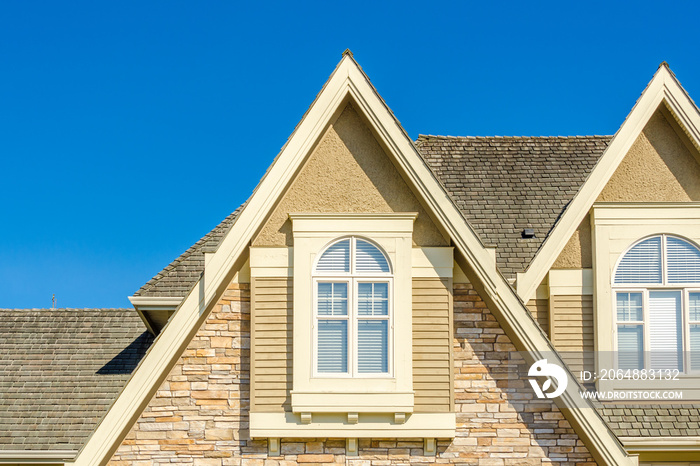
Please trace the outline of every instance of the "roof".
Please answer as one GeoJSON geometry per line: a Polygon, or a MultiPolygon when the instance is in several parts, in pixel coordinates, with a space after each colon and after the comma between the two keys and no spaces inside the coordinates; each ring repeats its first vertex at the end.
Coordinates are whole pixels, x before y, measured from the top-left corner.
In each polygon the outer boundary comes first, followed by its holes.
{"type": "Polygon", "coordinates": [[[160,297],[184,297],[196,282],[204,269],[205,261],[204,255],[205,251],[216,248],[235,221],[243,207],[242,204],[213,229],[147,282],[133,295],[137,296],[160,297]]]}
{"type": "Polygon", "coordinates": [[[415,145],[447,191],[486,245],[496,247],[497,265],[506,278],[514,278],[516,273],[525,270],[571,200],[584,182],[610,142],[612,136],[532,137],[461,137],[420,135],[415,145]],[[522,231],[526,228],[534,228],[535,238],[522,239],[522,231]]]}
{"type": "Polygon", "coordinates": [[[153,341],[153,337],[146,331],[140,318],[133,309],[0,309],[0,450],[77,450],[82,446],[110,406],[153,341]]]}
{"type": "MultiPolygon", "coordinates": [[[[495,246],[499,270],[508,278],[514,278],[515,273],[525,270],[567,206],[585,180],[611,140],[612,136],[530,137],[462,137],[421,135],[414,144],[456,204],[486,245],[495,246]],[[524,228],[534,228],[535,238],[523,239],[520,234],[524,228]]],[[[204,268],[204,251],[208,248],[216,248],[235,221],[242,208],[242,205],[212,230],[145,284],[135,295],[157,297],[184,297],[196,282],[204,268]]]]}
{"type": "Polygon", "coordinates": [[[696,405],[662,404],[658,405],[620,405],[606,406],[598,411],[617,436],[622,437],[677,437],[700,436],[700,407],[696,405]]]}

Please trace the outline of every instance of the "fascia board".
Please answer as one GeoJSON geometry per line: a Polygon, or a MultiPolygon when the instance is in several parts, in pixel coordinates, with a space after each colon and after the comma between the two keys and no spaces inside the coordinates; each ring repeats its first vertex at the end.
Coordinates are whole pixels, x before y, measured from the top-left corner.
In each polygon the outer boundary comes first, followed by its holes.
{"type": "Polygon", "coordinates": [[[37,464],[51,464],[62,463],[75,457],[77,451],[73,450],[44,450],[40,451],[36,450],[4,450],[0,452],[0,464],[22,464],[26,463],[37,464]]]}
{"type": "MultiPolygon", "coordinates": [[[[123,390],[79,454],[73,465],[89,466],[105,464],[162,380],[175,362],[197,324],[213,305],[226,276],[242,255],[267,214],[273,207],[342,102],[349,94],[359,106],[381,141],[416,188],[442,227],[453,239],[457,248],[477,277],[501,321],[513,332],[523,349],[537,355],[555,351],[509,285],[497,270],[494,258],[465,220],[447,193],[441,186],[418,153],[415,147],[352,58],[345,56],[255,191],[209,263],[203,275],[194,286],[135,371],[123,390]]],[[[593,409],[577,409],[564,410],[571,423],[580,428],[589,448],[600,463],[612,465],[634,465],[637,461],[628,457],[610,430],[593,409]]],[[[559,397],[562,408],[575,406],[572,399],[559,397]]],[[[571,383],[577,383],[570,373],[571,383]]]]}
{"type": "Polygon", "coordinates": [[[581,222],[590,209],[625,156],[654,113],[665,102],[676,116],[696,146],[700,145],[700,116],[698,110],[668,68],[662,65],[657,72],[629,114],[594,168],[590,175],[565,211],[561,219],[544,243],[526,271],[518,274],[516,284],[518,294],[525,303],[533,297],[538,286],[581,222]]]}
{"type": "Polygon", "coordinates": [[[667,451],[680,451],[684,452],[689,451],[700,451],[700,437],[619,437],[620,440],[626,448],[636,452],[667,451]]]}

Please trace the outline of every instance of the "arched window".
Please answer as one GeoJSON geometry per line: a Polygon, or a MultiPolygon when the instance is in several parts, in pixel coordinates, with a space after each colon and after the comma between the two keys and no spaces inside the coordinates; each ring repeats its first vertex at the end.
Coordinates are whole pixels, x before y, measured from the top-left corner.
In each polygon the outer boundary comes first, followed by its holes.
{"type": "Polygon", "coordinates": [[[638,369],[692,371],[700,370],[700,249],[687,240],[669,235],[657,235],[642,240],[633,245],[620,259],[614,273],[613,284],[615,298],[618,363],[619,369],[638,369]]]}
{"type": "Polygon", "coordinates": [[[390,352],[392,305],[392,276],[390,264],[385,254],[374,244],[362,238],[348,237],[336,241],[326,248],[319,258],[314,269],[315,307],[314,329],[315,341],[315,372],[321,376],[347,375],[354,376],[385,374],[390,374],[390,352]]]}

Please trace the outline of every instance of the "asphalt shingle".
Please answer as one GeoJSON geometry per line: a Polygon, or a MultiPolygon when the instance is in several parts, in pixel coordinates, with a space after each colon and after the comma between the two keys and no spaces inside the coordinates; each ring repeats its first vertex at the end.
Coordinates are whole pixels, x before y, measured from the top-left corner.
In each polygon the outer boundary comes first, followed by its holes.
{"type": "Polygon", "coordinates": [[[0,309],[0,450],[73,450],[81,447],[115,399],[153,341],[134,309],[0,309]]]}
{"type": "Polygon", "coordinates": [[[496,247],[497,264],[502,274],[508,278],[514,278],[516,273],[526,269],[567,206],[588,176],[611,140],[611,136],[539,137],[458,137],[421,135],[416,142],[417,148],[459,208],[485,244],[496,247]],[[521,238],[524,228],[534,228],[535,237],[530,239],[521,238]]]}

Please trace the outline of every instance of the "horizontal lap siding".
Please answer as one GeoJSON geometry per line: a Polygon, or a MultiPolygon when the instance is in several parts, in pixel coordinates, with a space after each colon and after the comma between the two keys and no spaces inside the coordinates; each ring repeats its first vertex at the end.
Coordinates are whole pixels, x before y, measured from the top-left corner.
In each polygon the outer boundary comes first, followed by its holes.
{"type": "Polygon", "coordinates": [[[452,300],[450,279],[420,278],[413,281],[413,384],[415,395],[414,412],[451,412],[453,403],[452,384],[451,332],[452,328],[451,318],[452,300]]]}
{"type": "Polygon", "coordinates": [[[545,332],[549,337],[549,299],[532,299],[527,303],[527,307],[539,325],[545,332]]]}
{"type": "Polygon", "coordinates": [[[561,352],[564,359],[573,371],[588,370],[593,370],[594,333],[593,322],[593,306],[592,295],[556,295],[551,297],[552,341],[556,349],[561,352]]]}
{"type": "Polygon", "coordinates": [[[251,410],[257,412],[282,412],[291,408],[289,395],[292,385],[292,280],[285,278],[265,278],[252,279],[252,295],[251,299],[252,315],[251,410]]]}

